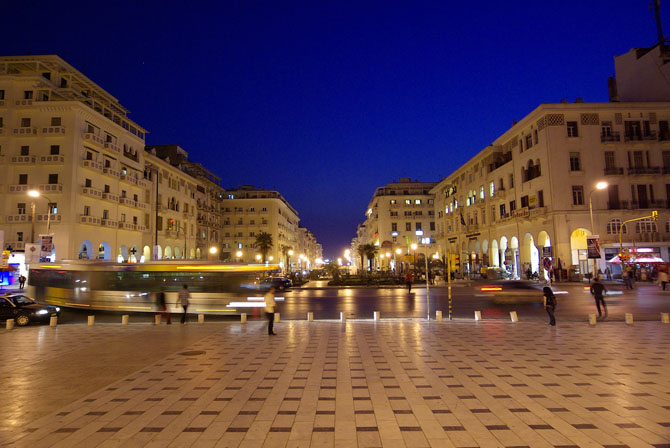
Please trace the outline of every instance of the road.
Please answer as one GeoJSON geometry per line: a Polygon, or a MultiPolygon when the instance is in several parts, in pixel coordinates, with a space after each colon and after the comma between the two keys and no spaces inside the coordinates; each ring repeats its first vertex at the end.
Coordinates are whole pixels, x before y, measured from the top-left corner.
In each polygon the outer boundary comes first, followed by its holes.
{"type": "MultiPolygon", "coordinates": [[[[426,318],[426,287],[414,287],[410,295],[405,288],[373,288],[296,288],[280,294],[286,299],[278,304],[282,319],[305,319],[308,311],[314,312],[314,319],[338,319],[341,311],[345,313],[348,319],[371,319],[374,311],[380,311],[382,318],[426,318]]],[[[509,319],[509,311],[516,311],[520,320],[549,320],[542,306],[541,292],[531,300],[525,299],[516,303],[500,303],[493,300],[492,294],[480,290],[484,283],[477,283],[470,286],[457,282],[452,289],[452,317],[458,319],[473,319],[475,309],[481,311],[483,319],[509,319]]],[[[670,312],[670,288],[666,292],[651,284],[640,284],[632,291],[623,291],[620,284],[607,284],[611,294],[605,298],[609,311],[609,320],[623,320],[625,313],[632,313],[636,320],[659,320],[661,312],[670,312]]],[[[596,312],[594,300],[583,284],[554,284],[558,302],[556,316],[558,321],[586,321],[588,314],[596,312]]],[[[430,288],[430,303],[431,317],[435,316],[435,310],[442,310],[446,319],[448,314],[448,291],[445,286],[430,288]]],[[[61,323],[85,322],[89,311],[65,309],[60,319],[61,323]]],[[[98,322],[120,322],[120,313],[96,312],[98,322]]],[[[131,313],[131,322],[153,320],[152,313],[131,313]]],[[[249,319],[264,319],[260,309],[246,309],[249,319]]],[[[239,319],[237,316],[207,316],[207,321],[239,319]]],[[[178,324],[179,318],[175,313],[175,320],[178,324]]]]}

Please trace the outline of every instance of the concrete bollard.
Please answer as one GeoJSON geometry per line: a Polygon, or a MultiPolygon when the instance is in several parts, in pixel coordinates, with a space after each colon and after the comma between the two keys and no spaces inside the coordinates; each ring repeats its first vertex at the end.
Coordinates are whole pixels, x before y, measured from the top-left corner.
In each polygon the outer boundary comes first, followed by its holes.
{"type": "Polygon", "coordinates": [[[597,322],[597,319],[595,314],[590,314],[588,315],[589,323],[590,325],[595,326],[597,322]]]}
{"type": "Polygon", "coordinates": [[[95,322],[95,315],[90,315],[88,316],[87,325],[89,326],[93,326],[95,322]]]}
{"type": "Polygon", "coordinates": [[[122,325],[128,325],[129,317],[129,315],[122,315],[122,325]]]}
{"type": "Polygon", "coordinates": [[[481,313],[481,311],[474,311],[475,321],[479,321],[482,320],[481,313]]]}
{"type": "Polygon", "coordinates": [[[661,313],[661,321],[666,324],[670,323],[670,313],[661,313]]]}
{"type": "Polygon", "coordinates": [[[6,322],[6,329],[8,330],[12,330],[14,327],[14,319],[7,319],[6,322]]]}
{"type": "Polygon", "coordinates": [[[162,320],[161,314],[157,314],[155,315],[154,316],[154,324],[156,325],[160,325],[161,323],[161,318],[162,320]]]}
{"type": "Polygon", "coordinates": [[[341,322],[345,322],[346,320],[346,316],[345,312],[340,312],[340,320],[341,322]]]}
{"type": "Polygon", "coordinates": [[[280,313],[276,312],[275,314],[274,312],[274,321],[275,323],[279,323],[280,321],[280,313]]]}
{"type": "Polygon", "coordinates": [[[243,324],[246,324],[247,322],[247,314],[245,313],[241,313],[240,318],[241,320],[239,321],[243,324]]]}
{"type": "Polygon", "coordinates": [[[438,322],[442,322],[443,320],[442,311],[438,310],[436,312],[436,321],[438,322]]]}
{"type": "Polygon", "coordinates": [[[203,314],[198,314],[198,322],[199,324],[203,324],[205,319],[205,315],[203,314]]]}
{"type": "Polygon", "coordinates": [[[56,327],[57,325],[58,318],[57,316],[54,316],[50,317],[50,326],[52,327],[56,327]]]}
{"type": "Polygon", "coordinates": [[[374,311],[373,314],[373,320],[375,321],[379,321],[380,319],[380,312],[378,311],[374,311]]]}
{"type": "Polygon", "coordinates": [[[625,321],[627,325],[633,325],[634,323],[633,314],[631,313],[626,313],[625,316],[625,321]]]}
{"type": "Polygon", "coordinates": [[[511,311],[510,314],[511,321],[515,323],[518,322],[518,318],[517,313],[516,311],[511,311]]]}
{"type": "Polygon", "coordinates": [[[313,317],[313,312],[307,312],[307,321],[312,322],[314,320],[313,317]]]}

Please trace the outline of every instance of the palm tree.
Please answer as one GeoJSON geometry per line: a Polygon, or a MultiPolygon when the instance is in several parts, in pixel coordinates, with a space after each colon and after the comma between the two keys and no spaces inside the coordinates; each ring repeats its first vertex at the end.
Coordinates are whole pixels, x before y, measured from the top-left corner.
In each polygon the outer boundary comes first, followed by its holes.
{"type": "Polygon", "coordinates": [[[267,254],[273,245],[273,239],[271,234],[264,232],[260,232],[256,237],[255,241],[255,245],[260,251],[262,255],[262,260],[265,264],[267,254]]]}
{"type": "Polygon", "coordinates": [[[363,269],[364,263],[364,257],[366,253],[366,249],[365,244],[361,244],[356,248],[358,255],[359,255],[361,260],[360,267],[361,272],[364,272],[364,267],[363,269]]]}
{"type": "Polygon", "coordinates": [[[363,267],[363,256],[367,257],[369,265],[370,272],[372,268],[372,260],[378,251],[378,247],[373,244],[362,244],[357,247],[357,251],[361,259],[361,267],[363,267]]]}
{"type": "Polygon", "coordinates": [[[290,267],[289,264],[289,253],[292,249],[292,247],[290,246],[282,245],[281,248],[281,252],[284,257],[285,263],[285,268],[286,272],[288,272],[290,267]]]}

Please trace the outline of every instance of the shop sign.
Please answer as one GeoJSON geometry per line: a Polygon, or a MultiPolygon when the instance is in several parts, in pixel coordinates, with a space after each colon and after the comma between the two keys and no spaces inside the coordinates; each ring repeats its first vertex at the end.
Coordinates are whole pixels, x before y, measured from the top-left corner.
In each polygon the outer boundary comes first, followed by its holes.
{"type": "Polygon", "coordinates": [[[529,197],[529,208],[535,207],[537,204],[537,197],[536,195],[532,195],[530,196],[529,197]]]}

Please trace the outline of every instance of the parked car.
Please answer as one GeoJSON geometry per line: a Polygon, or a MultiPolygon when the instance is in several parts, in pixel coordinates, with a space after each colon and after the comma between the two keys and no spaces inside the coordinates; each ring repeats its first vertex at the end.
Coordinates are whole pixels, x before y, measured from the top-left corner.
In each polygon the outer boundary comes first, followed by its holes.
{"type": "Polygon", "coordinates": [[[480,289],[481,292],[491,296],[492,301],[500,303],[523,303],[534,302],[543,303],[543,285],[537,282],[520,280],[510,280],[506,281],[501,281],[494,284],[489,284],[483,285],[480,289]]]}
{"type": "Polygon", "coordinates": [[[0,297],[0,320],[14,319],[17,326],[25,326],[32,322],[38,322],[43,321],[48,322],[52,316],[60,316],[60,308],[55,306],[40,304],[28,296],[21,294],[8,294],[0,297]]]}
{"type": "Polygon", "coordinates": [[[278,290],[282,290],[290,288],[293,284],[291,280],[285,277],[267,277],[261,281],[262,286],[269,287],[273,287],[278,290]]]}

